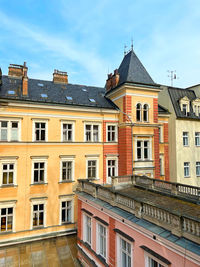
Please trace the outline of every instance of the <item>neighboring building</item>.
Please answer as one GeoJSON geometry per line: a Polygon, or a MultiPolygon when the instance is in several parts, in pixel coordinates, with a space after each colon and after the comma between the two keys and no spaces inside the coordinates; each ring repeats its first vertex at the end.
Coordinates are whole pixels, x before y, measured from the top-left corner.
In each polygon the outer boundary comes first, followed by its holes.
{"type": "Polygon", "coordinates": [[[170,164],[170,180],[175,182],[187,184],[196,186],[200,186],[200,86],[195,86],[188,89],[183,89],[171,87],[162,86],[162,90],[159,94],[159,103],[169,110],[171,114],[169,121],[169,144],[170,164]]]}
{"type": "Polygon", "coordinates": [[[79,180],[79,184],[77,188],[78,202],[78,258],[83,266],[89,266],[130,267],[136,266],[141,267],[196,267],[200,266],[200,229],[199,198],[200,188],[162,181],[139,176],[126,176],[113,178],[113,186],[108,186],[96,184],[85,180],[79,180]]]}
{"type": "Polygon", "coordinates": [[[169,180],[168,139],[168,122],[169,112],[157,103],[160,88],[150,77],[132,50],[124,58],[119,69],[107,82],[107,90],[105,96],[105,88],[68,84],[68,73],[55,70],[53,74],[53,81],[36,80],[28,78],[26,65],[10,65],[8,76],[0,75],[0,214],[0,245],[57,235],[74,233],[76,229],[77,214],[76,209],[76,199],[74,195],[77,178],[84,178],[93,179],[107,184],[111,183],[111,176],[134,173],[164,180],[169,180]],[[160,143],[159,140],[159,128],[160,130],[160,143]]]}

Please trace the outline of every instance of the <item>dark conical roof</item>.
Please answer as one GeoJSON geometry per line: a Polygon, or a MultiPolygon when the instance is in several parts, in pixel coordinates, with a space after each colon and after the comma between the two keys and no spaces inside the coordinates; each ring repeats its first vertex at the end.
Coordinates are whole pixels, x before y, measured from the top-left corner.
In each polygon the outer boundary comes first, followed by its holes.
{"type": "Polygon", "coordinates": [[[141,62],[136,55],[132,49],[131,51],[126,54],[123,59],[118,70],[118,71],[120,75],[119,84],[121,84],[125,82],[129,82],[145,84],[150,84],[155,85],[154,81],[152,79],[144,67],[141,62]]]}

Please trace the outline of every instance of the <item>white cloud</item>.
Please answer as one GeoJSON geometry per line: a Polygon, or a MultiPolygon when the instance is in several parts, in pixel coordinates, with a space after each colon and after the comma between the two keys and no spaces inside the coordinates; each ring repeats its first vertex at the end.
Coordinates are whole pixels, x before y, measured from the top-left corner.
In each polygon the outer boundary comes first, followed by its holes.
{"type": "Polygon", "coordinates": [[[6,15],[0,11],[1,23],[1,27],[10,31],[14,35],[19,38],[15,41],[15,45],[26,42],[26,49],[30,49],[36,45],[39,46],[40,52],[44,51],[50,54],[53,52],[56,57],[68,60],[75,62],[88,72],[88,75],[92,81],[98,84],[102,83],[102,77],[105,77],[106,69],[107,64],[93,52],[81,49],[79,44],[68,38],[64,38],[62,39],[44,32],[39,29],[36,29],[32,26],[25,26],[23,22],[22,22],[17,19],[11,18],[6,15]]]}

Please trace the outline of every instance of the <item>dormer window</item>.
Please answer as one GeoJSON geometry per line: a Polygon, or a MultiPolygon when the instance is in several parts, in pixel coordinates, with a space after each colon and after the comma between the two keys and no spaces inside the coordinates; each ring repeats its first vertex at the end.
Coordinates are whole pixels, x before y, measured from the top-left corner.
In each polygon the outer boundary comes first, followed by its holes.
{"type": "Polygon", "coordinates": [[[182,107],[183,114],[187,116],[187,104],[183,104],[182,107]]]}

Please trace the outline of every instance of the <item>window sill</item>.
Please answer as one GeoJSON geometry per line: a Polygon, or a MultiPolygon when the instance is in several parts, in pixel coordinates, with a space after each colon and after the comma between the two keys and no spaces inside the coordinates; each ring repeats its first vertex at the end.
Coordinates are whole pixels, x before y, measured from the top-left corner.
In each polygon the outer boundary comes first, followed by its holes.
{"type": "Polygon", "coordinates": [[[39,185],[48,185],[48,183],[34,183],[30,184],[30,186],[39,185]]]}
{"type": "Polygon", "coordinates": [[[67,181],[62,181],[58,182],[58,184],[69,183],[74,183],[76,181],[72,180],[65,180],[67,181]]]}
{"type": "Polygon", "coordinates": [[[61,226],[73,224],[73,222],[64,222],[60,224],[61,226]]]}
{"type": "Polygon", "coordinates": [[[191,176],[184,176],[184,178],[191,178],[191,176]]]}
{"type": "Polygon", "coordinates": [[[96,181],[100,180],[100,178],[86,178],[91,181],[96,181]]]}
{"type": "Polygon", "coordinates": [[[31,229],[32,230],[37,230],[44,229],[46,227],[42,226],[36,226],[31,229]]]}
{"type": "Polygon", "coordinates": [[[0,232],[0,235],[11,234],[13,233],[12,229],[11,231],[6,231],[0,232]]]}
{"type": "Polygon", "coordinates": [[[143,160],[144,159],[140,159],[133,161],[136,162],[152,162],[154,161],[149,159],[143,160]]]}
{"type": "Polygon", "coordinates": [[[0,188],[7,188],[14,187],[15,188],[19,186],[17,185],[12,184],[8,184],[6,185],[1,185],[0,188]]]}

